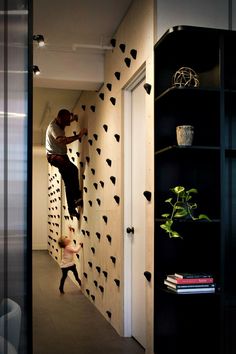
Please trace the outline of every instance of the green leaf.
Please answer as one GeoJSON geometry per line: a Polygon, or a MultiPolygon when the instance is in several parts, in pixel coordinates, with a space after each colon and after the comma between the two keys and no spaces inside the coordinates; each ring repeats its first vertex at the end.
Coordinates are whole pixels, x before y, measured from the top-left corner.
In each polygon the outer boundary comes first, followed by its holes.
{"type": "Polygon", "coordinates": [[[169,213],[165,213],[165,214],[160,215],[165,218],[167,218],[171,215],[169,213]]]}
{"type": "Polygon", "coordinates": [[[198,193],[198,190],[196,188],[192,188],[189,190],[185,192],[189,194],[192,193],[196,193],[194,194],[198,193]]]}
{"type": "Polygon", "coordinates": [[[211,220],[208,216],[204,214],[200,214],[198,217],[199,221],[201,219],[205,219],[209,221],[211,221],[211,220]]]}
{"type": "Polygon", "coordinates": [[[180,218],[184,217],[188,215],[188,213],[185,209],[181,209],[183,210],[176,211],[174,215],[174,217],[179,218],[180,218]]]}
{"type": "Polygon", "coordinates": [[[166,203],[170,203],[171,204],[173,198],[169,198],[165,200],[166,203]]]}
{"type": "Polygon", "coordinates": [[[171,189],[171,191],[172,191],[176,194],[178,195],[179,194],[183,192],[184,190],[185,192],[185,188],[182,186],[177,186],[171,189]]]}
{"type": "Polygon", "coordinates": [[[160,227],[165,230],[165,231],[169,233],[170,231],[171,233],[171,229],[168,225],[164,224],[161,224],[160,227]]]}
{"type": "Polygon", "coordinates": [[[172,231],[171,234],[170,238],[171,237],[181,237],[179,233],[175,231],[172,231]]]}

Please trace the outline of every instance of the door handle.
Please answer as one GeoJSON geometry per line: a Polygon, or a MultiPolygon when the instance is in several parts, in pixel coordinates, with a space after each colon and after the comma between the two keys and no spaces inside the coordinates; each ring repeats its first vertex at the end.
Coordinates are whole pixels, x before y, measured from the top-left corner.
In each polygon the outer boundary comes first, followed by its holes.
{"type": "Polygon", "coordinates": [[[127,227],[126,231],[129,235],[130,233],[134,234],[134,227],[127,227]]]}

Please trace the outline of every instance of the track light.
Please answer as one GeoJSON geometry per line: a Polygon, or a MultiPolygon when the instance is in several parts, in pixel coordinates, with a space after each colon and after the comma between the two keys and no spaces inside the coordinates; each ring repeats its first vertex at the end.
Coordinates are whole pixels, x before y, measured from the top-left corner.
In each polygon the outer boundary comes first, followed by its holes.
{"type": "Polygon", "coordinates": [[[35,65],[33,65],[33,71],[34,75],[39,75],[40,73],[39,67],[35,65]]]}
{"type": "Polygon", "coordinates": [[[45,43],[43,35],[39,35],[41,34],[37,35],[33,35],[33,40],[37,41],[38,42],[38,46],[41,47],[45,46],[45,43]]]}

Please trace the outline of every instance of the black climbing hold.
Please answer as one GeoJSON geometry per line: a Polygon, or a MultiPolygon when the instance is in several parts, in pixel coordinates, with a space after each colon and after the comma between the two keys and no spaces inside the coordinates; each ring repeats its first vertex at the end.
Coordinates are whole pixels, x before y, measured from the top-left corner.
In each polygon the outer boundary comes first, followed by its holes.
{"type": "Polygon", "coordinates": [[[79,254],[76,254],[77,259],[79,259],[79,254]]]}
{"type": "Polygon", "coordinates": [[[106,85],[109,91],[113,90],[112,89],[112,84],[111,83],[107,83],[107,85],[106,85]]]}
{"type": "Polygon", "coordinates": [[[88,278],[88,276],[86,272],[83,273],[83,274],[86,279],[88,278]]]}
{"type": "Polygon", "coordinates": [[[117,204],[119,205],[120,201],[120,197],[116,195],[115,194],[114,198],[117,204]]]}
{"type": "Polygon", "coordinates": [[[110,179],[115,186],[116,183],[116,177],[112,176],[111,175],[110,179]]]}
{"type": "Polygon", "coordinates": [[[79,158],[80,155],[80,152],[76,152],[76,154],[79,158]]]}
{"type": "Polygon", "coordinates": [[[104,221],[107,225],[108,217],[104,215],[103,218],[104,221]]]}
{"type": "Polygon", "coordinates": [[[88,289],[86,289],[86,293],[89,295],[90,294],[90,290],[88,289]]]}
{"type": "Polygon", "coordinates": [[[120,140],[120,135],[119,134],[115,134],[114,136],[117,142],[121,141],[120,140]]]}
{"type": "Polygon", "coordinates": [[[87,157],[85,158],[88,164],[90,161],[90,157],[89,156],[85,156],[87,157]]]}
{"type": "Polygon", "coordinates": [[[99,96],[101,100],[104,100],[104,93],[100,93],[99,96]]]}
{"type": "Polygon", "coordinates": [[[110,40],[111,45],[114,47],[116,46],[116,40],[117,39],[113,38],[110,40]]]}
{"type": "Polygon", "coordinates": [[[95,301],[95,296],[93,295],[91,295],[92,300],[95,301]]]}
{"type": "Polygon", "coordinates": [[[102,293],[104,292],[104,287],[100,285],[99,288],[102,293]]]}
{"type": "Polygon", "coordinates": [[[98,283],[95,279],[94,281],[94,284],[97,288],[98,284],[98,283]]]}
{"type": "Polygon", "coordinates": [[[92,112],[95,112],[96,108],[95,105],[91,105],[90,108],[92,112]]]}
{"type": "Polygon", "coordinates": [[[69,147],[69,152],[72,153],[72,149],[70,148],[69,147]]]}
{"type": "Polygon", "coordinates": [[[101,205],[101,202],[99,198],[96,199],[96,200],[99,206],[101,205]]]}
{"type": "Polygon", "coordinates": [[[113,314],[109,311],[106,311],[107,314],[110,319],[112,315],[113,314]]]}
{"type": "Polygon", "coordinates": [[[94,176],[95,174],[95,169],[93,168],[91,168],[91,171],[94,176]]]}
{"type": "Polygon", "coordinates": [[[87,187],[82,188],[84,189],[85,193],[87,193],[87,187]]]}
{"type": "Polygon", "coordinates": [[[128,68],[129,66],[130,68],[131,60],[131,59],[127,57],[124,59],[124,61],[128,68]]]}
{"type": "Polygon", "coordinates": [[[120,280],[118,279],[114,279],[114,281],[119,288],[120,285],[120,280]]]}
{"type": "Polygon", "coordinates": [[[110,257],[113,263],[115,264],[116,262],[116,257],[112,256],[110,257]]]}
{"type": "Polygon", "coordinates": [[[95,189],[97,190],[98,186],[99,185],[95,182],[96,183],[93,183],[95,189]]]}
{"type": "Polygon", "coordinates": [[[99,240],[100,240],[101,236],[102,235],[98,232],[96,232],[96,235],[99,240]]]}
{"type": "Polygon", "coordinates": [[[151,273],[149,271],[145,271],[144,274],[144,275],[149,282],[151,279],[151,273]]]}
{"type": "Polygon", "coordinates": [[[93,247],[91,247],[91,250],[94,255],[95,253],[95,248],[93,247]]]}
{"type": "Polygon", "coordinates": [[[98,135],[95,133],[94,132],[93,136],[96,141],[98,139],[98,135]]]}
{"type": "Polygon", "coordinates": [[[97,266],[96,265],[96,269],[98,272],[99,274],[101,271],[101,267],[97,266]]]}
{"type": "Polygon", "coordinates": [[[103,273],[105,277],[106,279],[108,275],[108,272],[107,271],[103,271],[103,273]]]}
{"type": "Polygon", "coordinates": [[[118,81],[119,79],[120,81],[120,74],[121,76],[120,72],[116,71],[114,74],[118,81]]]}
{"type": "Polygon", "coordinates": [[[103,127],[106,133],[108,131],[108,127],[105,123],[103,126],[103,127]]]}
{"type": "Polygon", "coordinates": [[[147,83],[145,83],[143,87],[144,87],[144,88],[148,95],[149,93],[150,95],[151,89],[151,85],[147,83]]]}
{"type": "Polygon", "coordinates": [[[90,236],[90,233],[87,229],[86,232],[87,236],[90,236]]]}
{"type": "Polygon", "coordinates": [[[88,264],[91,269],[92,267],[92,262],[90,261],[88,261],[88,264]]]}
{"type": "Polygon", "coordinates": [[[82,168],[84,164],[81,160],[80,163],[80,165],[82,168]]]}
{"type": "Polygon", "coordinates": [[[88,202],[90,206],[91,208],[92,206],[92,201],[90,199],[88,202]]]}
{"type": "Polygon", "coordinates": [[[102,181],[100,181],[100,184],[103,189],[104,186],[104,182],[102,181]]]}
{"type": "Polygon", "coordinates": [[[73,131],[73,134],[76,135],[76,131],[73,131]]]}
{"type": "Polygon", "coordinates": [[[101,154],[101,150],[102,149],[98,148],[96,150],[99,155],[101,154]]]}
{"type": "Polygon", "coordinates": [[[86,106],[86,105],[82,105],[82,108],[85,112],[86,106]]]}
{"type": "Polygon", "coordinates": [[[116,103],[116,98],[114,97],[110,97],[110,100],[113,105],[117,104],[116,103]]]}
{"type": "Polygon", "coordinates": [[[136,59],[137,57],[137,50],[133,49],[132,50],[131,48],[130,53],[133,59],[136,59]]]}
{"type": "Polygon", "coordinates": [[[150,203],[151,200],[151,192],[149,191],[144,191],[143,193],[146,198],[150,203]]]}
{"type": "Polygon", "coordinates": [[[110,159],[106,159],[107,164],[111,167],[112,163],[112,162],[110,159]]]}
{"type": "Polygon", "coordinates": [[[88,139],[88,143],[92,146],[92,142],[93,143],[92,139],[88,139]]]}
{"type": "Polygon", "coordinates": [[[75,158],[73,157],[71,157],[72,161],[75,161],[75,158]]]}
{"type": "Polygon", "coordinates": [[[119,45],[120,50],[124,53],[126,48],[126,45],[122,43],[119,45]]]}
{"type": "Polygon", "coordinates": [[[84,219],[87,223],[87,216],[83,216],[84,219]]]}
{"type": "Polygon", "coordinates": [[[82,174],[82,178],[85,179],[86,178],[85,174],[82,174]]]}

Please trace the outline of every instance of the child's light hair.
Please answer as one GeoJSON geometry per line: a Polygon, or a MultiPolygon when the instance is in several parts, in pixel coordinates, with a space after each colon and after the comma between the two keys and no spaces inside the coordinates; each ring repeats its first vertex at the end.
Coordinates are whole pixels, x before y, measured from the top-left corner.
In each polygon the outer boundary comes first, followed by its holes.
{"type": "Polygon", "coordinates": [[[62,236],[58,239],[58,243],[61,248],[65,248],[66,244],[65,243],[65,239],[68,239],[68,236],[62,236]]]}

